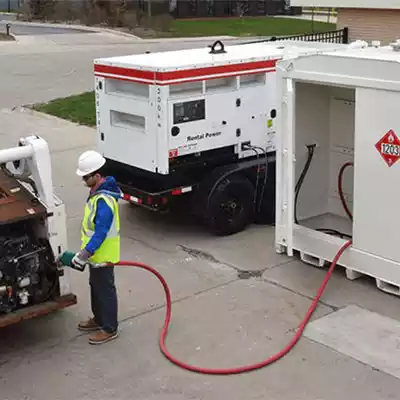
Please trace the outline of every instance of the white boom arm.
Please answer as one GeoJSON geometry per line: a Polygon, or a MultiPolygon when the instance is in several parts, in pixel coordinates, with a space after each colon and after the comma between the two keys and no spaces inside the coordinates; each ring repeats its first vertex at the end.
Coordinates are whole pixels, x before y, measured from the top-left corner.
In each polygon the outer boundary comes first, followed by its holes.
{"type": "Polygon", "coordinates": [[[19,167],[12,166],[8,167],[11,173],[16,175],[17,180],[19,175],[28,173],[32,178],[35,183],[38,193],[39,200],[49,208],[54,207],[53,186],[52,179],[50,154],[47,142],[43,139],[37,136],[31,136],[20,139],[18,147],[0,150],[0,164],[4,164],[10,162],[20,161],[19,167]]]}

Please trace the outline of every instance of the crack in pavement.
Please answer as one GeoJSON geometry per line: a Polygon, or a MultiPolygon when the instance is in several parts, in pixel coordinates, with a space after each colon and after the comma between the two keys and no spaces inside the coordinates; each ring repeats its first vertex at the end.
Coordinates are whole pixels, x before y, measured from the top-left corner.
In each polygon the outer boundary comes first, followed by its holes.
{"type": "MultiPolygon", "coordinates": [[[[297,295],[310,300],[313,301],[315,297],[307,295],[290,288],[271,280],[267,279],[268,278],[263,278],[262,281],[270,284],[276,287],[280,288],[297,295]]],[[[340,307],[327,303],[321,300],[320,299],[319,303],[329,308],[333,311],[337,311],[341,308],[340,307]]]]}
{"type": "Polygon", "coordinates": [[[286,260],[282,262],[256,270],[247,270],[227,262],[219,260],[212,254],[205,251],[180,245],[178,243],[177,247],[191,256],[197,259],[204,260],[217,264],[226,266],[231,268],[235,270],[238,274],[238,279],[247,279],[255,277],[261,278],[266,271],[271,269],[285,265],[289,263],[293,262],[293,260],[286,260]]]}
{"type": "Polygon", "coordinates": [[[124,237],[142,245],[147,248],[151,249],[160,253],[173,254],[176,252],[174,251],[169,251],[165,249],[159,248],[149,243],[148,242],[131,235],[127,236],[124,237]]]}
{"type": "Polygon", "coordinates": [[[197,259],[203,260],[217,264],[225,265],[234,269],[239,272],[239,268],[231,264],[223,262],[219,260],[213,255],[205,251],[193,248],[187,247],[179,244],[176,246],[186,253],[193,257],[197,259]]]}

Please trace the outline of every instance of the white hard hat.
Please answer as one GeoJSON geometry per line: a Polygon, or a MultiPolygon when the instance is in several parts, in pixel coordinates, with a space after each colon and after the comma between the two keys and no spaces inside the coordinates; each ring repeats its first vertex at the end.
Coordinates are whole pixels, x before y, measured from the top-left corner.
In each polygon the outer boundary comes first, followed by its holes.
{"type": "Polygon", "coordinates": [[[89,150],[81,154],[78,161],[78,168],[76,172],[78,176],[82,177],[86,175],[90,174],[100,169],[104,165],[106,161],[104,157],[99,153],[93,150],[89,150]]]}

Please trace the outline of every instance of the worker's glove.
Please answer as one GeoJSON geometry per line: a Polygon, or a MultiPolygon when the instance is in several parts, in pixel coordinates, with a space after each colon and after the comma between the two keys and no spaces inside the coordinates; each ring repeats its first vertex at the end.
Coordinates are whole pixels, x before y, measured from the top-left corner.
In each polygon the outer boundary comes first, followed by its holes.
{"type": "Polygon", "coordinates": [[[85,267],[89,264],[88,261],[90,254],[87,250],[83,250],[82,251],[76,254],[73,258],[71,262],[71,267],[80,271],[84,271],[85,267]]]}

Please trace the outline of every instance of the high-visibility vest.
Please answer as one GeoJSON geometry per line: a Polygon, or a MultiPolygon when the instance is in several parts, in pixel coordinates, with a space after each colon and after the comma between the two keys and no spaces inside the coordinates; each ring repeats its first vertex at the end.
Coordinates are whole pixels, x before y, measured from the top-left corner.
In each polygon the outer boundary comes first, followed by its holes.
{"type": "Polygon", "coordinates": [[[108,262],[115,263],[120,261],[120,221],[118,203],[116,199],[110,195],[99,193],[93,196],[86,202],[81,230],[81,249],[84,249],[87,244],[90,240],[94,233],[95,227],[94,220],[96,215],[97,205],[97,201],[102,198],[113,211],[113,221],[106,238],[101,245],[89,259],[90,262],[97,263],[104,263],[108,262]]]}

